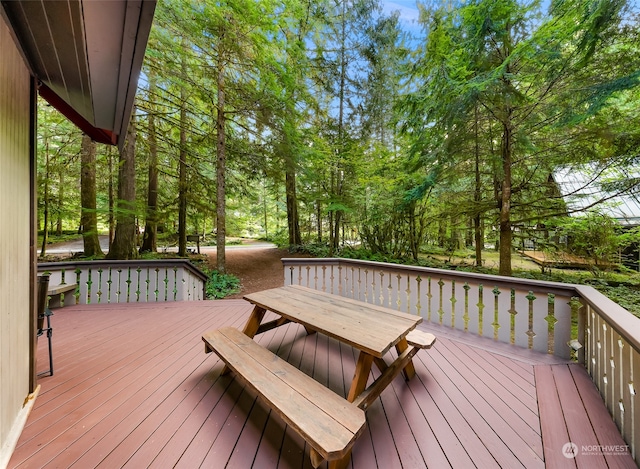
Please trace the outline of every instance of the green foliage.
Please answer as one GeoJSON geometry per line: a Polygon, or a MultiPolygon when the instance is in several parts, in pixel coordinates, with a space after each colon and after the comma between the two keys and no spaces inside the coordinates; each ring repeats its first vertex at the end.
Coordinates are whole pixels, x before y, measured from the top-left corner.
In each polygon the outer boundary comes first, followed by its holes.
{"type": "MultiPolygon", "coordinates": [[[[60,233],[50,233],[48,236],[48,244],[52,244],[62,242],[74,241],[79,238],[77,230],[64,230],[60,233]]],[[[38,235],[38,246],[41,246],[42,242],[43,232],[39,230],[38,235]]]]}
{"type": "MultiPolygon", "coordinates": [[[[628,132],[620,114],[610,114],[613,109],[620,111],[619,100],[638,86],[637,67],[627,66],[638,53],[636,33],[625,33],[621,25],[623,0],[596,1],[574,0],[552,2],[549,12],[543,11],[539,2],[519,2],[512,0],[462,2],[454,6],[435,3],[422,8],[421,19],[428,33],[427,39],[416,52],[413,85],[398,105],[418,180],[409,195],[415,198],[425,195],[436,196],[439,223],[480,216],[485,224],[499,225],[501,259],[510,262],[512,228],[544,222],[549,216],[562,213],[564,207],[550,176],[562,164],[587,160],[611,161],[626,149],[611,144],[616,135],[628,132]]],[[[509,267],[500,271],[509,274],[509,267]]]]}
{"type": "Polygon", "coordinates": [[[620,284],[613,286],[605,282],[604,284],[597,284],[593,286],[607,297],[640,318],[640,286],[636,285],[620,284]]]}
{"type": "Polygon", "coordinates": [[[638,242],[638,229],[627,231],[623,231],[617,222],[607,215],[591,212],[584,216],[566,217],[558,219],[552,224],[556,226],[556,234],[567,238],[567,249],[571,252],[589,260],[593,260],[595,264],[592,270],[595,275],[599,275],[602,271],[609,270],[614,266],[620,263],[619,251],[632,243],[638,242]]]}
{"type": "Polygon", "coordinates": [[[269,235],[262,238],[266,241],[271,242],[275,244],[280,248],[285,248],[289,246],[288,234],[285,230],[281,229],[276,232],[274,232],[269,235]]]}
{"type": "Polygon", "coordinates": [[[225,297],[240,292],[240,281],[236,276],[229,274],[222,274],[215,270],[205,269],[205,272],[208,276],[205,286],[205,290],[206,298],[211,299],[221,299],[225,297]]]}

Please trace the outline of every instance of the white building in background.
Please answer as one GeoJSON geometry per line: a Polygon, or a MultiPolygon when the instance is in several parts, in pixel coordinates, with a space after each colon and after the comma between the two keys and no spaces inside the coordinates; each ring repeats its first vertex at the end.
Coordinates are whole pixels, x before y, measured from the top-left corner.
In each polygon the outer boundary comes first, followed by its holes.
{"type": "Polygon", "coordinates": [[[614,218],[621,226],[630,227],[640,226],[640,166],[634,167],[611,167],[599,168],[594,165],[586,165],[579,167],[566,167],[555,172],[553,177],[566,203],[569,215],[578,215],[593,211],[614,218]]]}

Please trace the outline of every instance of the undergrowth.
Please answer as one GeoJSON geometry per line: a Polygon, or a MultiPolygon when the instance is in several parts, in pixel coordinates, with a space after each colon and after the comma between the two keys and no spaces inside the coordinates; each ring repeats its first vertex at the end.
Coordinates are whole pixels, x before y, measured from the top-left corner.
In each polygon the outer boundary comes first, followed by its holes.
{"type": "Polygon", "coordinates": [[[207,299],[221,299],[233,294],[240,292],[240,279],[234,275],[221,273],[216,270],[205,269],[204,271],[208,276],[205,286],[205,294],[207,299]]]}

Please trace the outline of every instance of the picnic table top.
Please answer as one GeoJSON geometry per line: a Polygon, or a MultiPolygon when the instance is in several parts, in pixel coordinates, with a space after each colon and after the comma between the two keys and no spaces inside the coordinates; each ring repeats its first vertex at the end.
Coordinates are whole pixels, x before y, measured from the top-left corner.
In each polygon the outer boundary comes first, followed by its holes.
{"type": "Polygon", "coordinates": [[[382,357],[422,321],[421,317],[395,311],[391,309],[298,286],[286,286],[245,295],[244,299],[255,305],[278,314],[286,318],[346,343],[375,357],[382,357]]]}

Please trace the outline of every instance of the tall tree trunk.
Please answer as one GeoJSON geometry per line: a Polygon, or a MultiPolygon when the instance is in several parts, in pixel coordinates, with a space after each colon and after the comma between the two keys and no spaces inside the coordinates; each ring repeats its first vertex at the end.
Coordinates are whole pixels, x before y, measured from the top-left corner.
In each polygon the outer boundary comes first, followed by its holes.
{"type": "Polygon", "coordinates": [[[114,187],[113,180],[114,176],[113,167],[113,153],[110,146],[107,151],[109,180],[108,183],[108,197],[109,213],[108,217],[109,233],[109,241],[108,245],[110,250],[113,243],[114,238],[115,234],[115,204],[114,187]]]}
{"type": "MultiPolygon", "coordinates": [[[[225,253],[226,232],[226,141],[225,91],[225,70],[224,63],[221,57],[219,59],[217,75],[217,111],[216,121],[217,141],[216,150],[217,162],[216,169],[217,191],[217,204],[216,247],[217,259],[216,266],[219,273],[226,273],[226,251],[225,253]]],[[[221,38],[225,35],[221,33],[221,38]]]]}
{"type": "Polygon", "coordinates": [[[268,220],[267,196],[267,192],[266,179],[263,183],[263,195],[262,199],[263,211],[264,224],[265,234],[266,239],[269,239],[268,220]]]}
{"type": "Polygon", "coordinates": [[[180,138],[179,161],[179,178],[178,182],[179,188],[178,198],[179,202],[178,221],[178,256],[187,256],[186,244],[187,202],[187,165],[186,160],[187,156],[186,145],[186,110],[183,105],[180,114],[180,138]]]}
{"type": "Polygon", "coordinates": [[[482,194],[482,190],[480,168],[480,159],[478,113],[477,104],[474,111],[475,113],[475,126],[474,130],[475,146],[474,150],[475,156],[475,181],[474,200],[476,208],[473,219],[475,254],[475,266],[482,267],[482,251],[484,246],[484,242],[481,224],[481,217],[480,206],[482,194]]]}
{"type": "Polygon", "coordinates": [[[317,241],[319,244],[322,243],[322,205],[320,200],[316,201],[317,233],[317,241]]]}
{"type": "Polygon", "coordinates": [[[83,134],[81,149],[81,224],[84,248],[84,255],[87,257],[94,257],[103,255],[100,245],[98,234],[96,204],[96,143],[88,136],[83,134]]]}
{"type": "MultiPolygon", "coordinates": [[[[342,222],[342,210],[336,210],[334,220],[334,232],[332,240],[333,240],[333,244],[332,248],[333,252],[337,251],[339,247],[340,243],[340,226],[342,222]]],[[[339,195],[342,189],[338,189],[338,193],[339,195]]],[[[337,186],[340,187],[340,185],[337,186]]]]}
{"type": "Polygon", "coordinates": [[[287,142],[284,149],[285,157],[285,177],[286,199],[288,227],[289,242],[289,246],[298,246],[302,244],[299,222],[298,205],[296,190],[296,185],[295,162],[293,161],[292,150],[287,142]]]}
{"type": "Polygon", "coordinates": [[[132,116],[123,150],[120,154],[118,185],[118,195],[116,217],[116,224],[114,240],[106,259],[133,259],[137,257],[136,247],[135,243],[136,237],[135,198],[136,198],[135,183],[135,146],[136,134],[134,117],[132,116]]]}
{"type": "Polygon", "coordinates": [[[409,205],[408,209],[409,221],[409,244],[410,250],[413,260],[418,261],[419,245],[420,245],[418,233],[416,227],[416,202],[412,201],[409,205]]]}
{"type": "MultiPolygon", "coordinates": [[[[186,91],[183,84],[181,85],[180,98],[180,127],[179,168],[179,191],[178,198],[179,202],[178,223],[178,256],[187,256],[186,244],[187,230],[187,195],[188,191],[187,182],[187,170],[186,129],[187,124],[186,119],[186,91]]],[[[183,79],[186,78],[186,64],[183,56],[181,64],[181,72],[183,79]]],[[[186,48],[186,42],[183,38],[181,47],[186,48]]]]}
{"type": "Polygon", "coordinates": [[[499,205],[499,234],[500,238],[499,263],[499,275],[511,276],[512,272],[511,263],[512,235],[510,214],[512,190],[512,179],[511,175],[512,155],[512,129],[508,119],[503,125],[503,130],[501,151],[503,170],[503,178],[501,186],[499,205]]]}
{"type": "MultiPolygon", "coordinates": [[[[343,171],[342,159],[344,158],[345,146],[344,114],[345,100],[347,62],[346,59],[346,18],[347,0],[342,0],[340,51],[340,68],[339,91],[338,95],[339,101],[338,130],[338,159],[335,170],[335,190],[334,194],[336,199],[340,200],[342,196],[343,184],[343,171]]],[[[340,234],[340,226],[342,222],[342,210],[335,210],[335,215],[333,218],[330,252],[331,256],[339,248],[340,234]]]]}
{"type": "Polygon", "coordinates": [[[49,144],[46,132],[47,126],[45,122],[44,128],[45,152],[45,166],[44,185],[43,208],[43,237],[40,256],[45,258],[46,254],[46,248],[48,241],[49,206],[49,188],[50,166],[49,144]]]}
{"type": "MultiPolygon", "coordinates": [[[[285,102],[286,110],[284,115],[281,141],[279,145],[283,159],[285,174],[285,190],[287,213],[288,236],[289,246],[298,246],[302,244],[299,216],[296,181],[297,161],[296,135],[297,129],[296,121],[297,117],[296,106],[296,84],[298,80],[297,65],[287,52],[285,65],[292,77],[296,76],[295,80],[285,81],[285,102]]],[[[287,42],[296,42],[301,39],[294,36],[293,32],[288,32],[286,36],[287,42]]]]}
{"type": "MultiPolygon", "coordinates": [[[[158,183],[158,167],[157,144],[155,121],[155,116],[152,109],[148,117],[149,135],[148,133],[149,155],[148,184],[147,205],[146,217],[143,241],[140,252],[157,252],[157,215],[158,183]]],[[[155,89],[155,75],[151,74],[149,80],[150,91],[155,89]]]]}
{"type": "Polygon", "coordinates": [[[63,221],[63,215],[64,193],[65,181],[64,177],[65,171],[61,170],[59,173],[58,199],[57,203],[58,207],[56,225],[56,235],[62,235],[63,221]]]}

